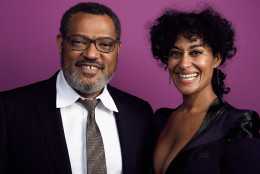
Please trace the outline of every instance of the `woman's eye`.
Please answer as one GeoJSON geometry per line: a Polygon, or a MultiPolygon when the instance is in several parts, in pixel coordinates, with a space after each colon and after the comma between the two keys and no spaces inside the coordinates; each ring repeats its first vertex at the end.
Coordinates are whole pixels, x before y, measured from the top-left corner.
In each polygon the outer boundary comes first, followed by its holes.
{"type": "Polygon", "coordinates": [[[176,51],[172,51],[171,53],[170,51],[170,56],[176,58],[176,57],[180,57],[181,55],[181,53],[176,51]]]}
{"type": "Polygon", "coordinates": [[[202,52],[200,51],[193,51],[192,50],[191,55],[196,56],[202,54],[202,52]]]}

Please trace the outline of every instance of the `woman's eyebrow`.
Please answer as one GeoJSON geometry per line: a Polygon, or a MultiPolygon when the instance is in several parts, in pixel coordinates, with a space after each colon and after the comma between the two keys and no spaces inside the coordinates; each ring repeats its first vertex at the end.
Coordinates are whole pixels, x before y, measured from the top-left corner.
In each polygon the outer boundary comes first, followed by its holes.
{"type": "Polygon", "coordinates": [[[190,50],[191,49],[198,47],[203,47],[204,49],[204,45],[200,44],[196,45],[194,45],[190,46],[190,50]]]}
{"type": "MultiPolygon", "coordinates": [[[[204,49],[204,45],[202,44],[198,44],[196,45],[192,45],[188,48],[191,49],[198,47],[203,47],[204,49]]],[[[170,49],[176,49],[180,50],[182,49],[176,46],[174,46],[170,49]]]]}

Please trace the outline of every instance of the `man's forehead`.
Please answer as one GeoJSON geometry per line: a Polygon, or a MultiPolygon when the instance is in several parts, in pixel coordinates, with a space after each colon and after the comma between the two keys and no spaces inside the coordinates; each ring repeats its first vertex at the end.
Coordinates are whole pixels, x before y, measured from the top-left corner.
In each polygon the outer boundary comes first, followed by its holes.
{"type": "Polygon", "coordinates": [[[110,22],[114,24],[112,25],[115,25],[113,19],[109,16],[106,14],[94,14],[82,12],[77,12],[79,13],[75,13],[70,19],[70,26],[73,23],[77,23],[83,20],[88,20],[90,22],[94,22],[92,23],[97,22],[110,22]]]}
{"type": "Polygon", "coordinates": [[[71,35],[77,34],[84,35],[87,37],[91,37],[87,35],[93,35],[95,38],[95,35],[97,35],[96,37],[111,37],[115,38],[116,36],[115,26],[113,20],[107,15],[98,15],[86,13],[78,12],[80,13],[76,13],[71,19],[68,30],[68,34],[71,35]]]}

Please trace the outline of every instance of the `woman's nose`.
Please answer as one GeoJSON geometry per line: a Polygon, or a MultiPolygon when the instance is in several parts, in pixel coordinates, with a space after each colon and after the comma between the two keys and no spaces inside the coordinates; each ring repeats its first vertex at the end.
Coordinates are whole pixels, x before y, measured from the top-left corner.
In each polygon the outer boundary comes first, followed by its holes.
{"type": "Polygon", "coordinates": [[[185,53],[184,53],[180,60],[179,64],[180,68],[185,69],[190,67],[191,65],[192,58],[189,54],[185,53]]]}

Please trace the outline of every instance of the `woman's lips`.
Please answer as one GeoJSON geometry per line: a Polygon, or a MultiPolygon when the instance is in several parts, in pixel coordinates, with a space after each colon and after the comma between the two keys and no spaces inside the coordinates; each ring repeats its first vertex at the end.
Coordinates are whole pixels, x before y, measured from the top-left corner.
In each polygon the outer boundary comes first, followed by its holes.
{"type": "Polygon", "coordinates": [[[199,74],[200,73],[192,73],[188,74],[186,73],[184,74],[176,73],[180,79],[185,80],[192,80],[196,78],[199,74]]]}

